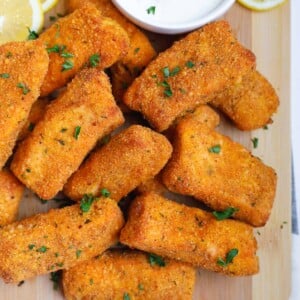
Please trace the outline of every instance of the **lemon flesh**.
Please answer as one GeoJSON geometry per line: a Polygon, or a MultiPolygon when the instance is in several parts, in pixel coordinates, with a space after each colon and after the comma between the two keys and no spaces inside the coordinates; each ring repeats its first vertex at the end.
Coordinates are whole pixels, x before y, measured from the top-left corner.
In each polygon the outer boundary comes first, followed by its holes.
{"type": "Polygon", "coordinates": [[[286,0],[238,0],[239,3],[248,8],[253,10],[260,11],[264,11],[269,10],[278,6],[286,2],[286,0]]]}
{"type": "Polygon", "coordinates": [[[42,7],[44,13],[47,12],[53,8],[58,2],[58,0],[40,0],[42,7]]]}
{"type": "Polygon", "coordinates": [[[0,44],[2,44],[11,41],[17,41],[26,40],[28,35],[28,28],[34,31],[38,32],[42,28],[44,19],[42,7],[39,0],[1,0],[0,11],[0,44]]]}

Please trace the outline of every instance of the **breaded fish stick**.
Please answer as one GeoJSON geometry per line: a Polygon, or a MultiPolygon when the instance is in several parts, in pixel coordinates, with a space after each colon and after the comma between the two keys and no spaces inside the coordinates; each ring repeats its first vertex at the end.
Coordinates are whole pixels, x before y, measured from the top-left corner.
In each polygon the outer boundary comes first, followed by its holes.
{"type": "Polygon", "coordinates": [[[219,108],[223,112],[230,118],[239,129],[244,130],[253,130],[262,127],[267,124],[272,122],[271,118],[272,114],[276,112],[279,105],[279,100],[275,90],[265,77],[256,71],[252,71],[243,77],[243,81],[227,89],[215,98],[211,103],[215,107],[219,108]]]}
{"type": "Polygon", "coordinates": [[[252,227],[244,223],[229,219],[218,222],[212,214],[199,209],[186,206],[166,199],[154,193],[149,193],[138,197],[134,200],[130,208],[128,221],[121,232],[120,241],[124,244],[130,247],[189,263],[197,267],[230,275],[251,275],[258,272],[258,257],[256,256],[257,244],[253,234],[252,227]],[[227,258],[231,255],[231,259],[227,258]]]}
{"type": "Polygon", "coordinates": [[[0,226],[8,224],[12,222],[16,219],[18,213],[19,205],[23,195],[24,190],[24,186],[20,183],[10,171],[6,169],[0,170],[0,226]]]}
{"type": "Polygon", "coordinates": [[[138,77],[128,89],[124,96],[124,101],[127,106],[132,109],[141,112],[153,127],[159,131],[163,131],[168,128],[175,119],[183,115],[189,110],[195,109],[198,105],[206,103],[210,101],[219,93],[229,86],[241,81],[242,77],[252,69],[255,65],[255,57],[251,52],[240,45],[232,33],[229,24],[225,21],[219,21],[207,25],[198,30],[191,33],[181,40],[175,43],[168,49],[160,54],[155,60],[150,63],[140,77],[138,77]]]}
{"type": "Polygon", "coordinates": [[[192,295],[195,281],[195,272],[194,268],[186,264],[165,258],[163,267],[149,262],[150,255],[139,251],[117,251],[108,251],[98,258],[87,261],[67,270],[63,271],[63,285],[64,295],[67,300],[82,299],[91,299],[95,300],[108,299],[143,299],[147,300],[160,299],[164,300],[171,299],[192,299],[192,295]]]}
{"type": "Polygon", "coordinates": [[[132,82],[156,55],[156,52],[145,34],[120,13],[118,9],[112,4],[111,0],[90,0],[86,1],[78,0],[67,0],[67,9],[71,12],[83,6],[85,2],[90,2],[96,5],[96,6],[104,17],[108,17],[116,21],[128,34],[130,41],[130,47],[126,55],[113,65],[111,69],[112,77],[112,91],[117,101],[122,100],[123,99],[123,95],[126,89],[132,82]]]}
{"type": "Polygon", "coordinates": [[[64,187],[64,193],[70,198],[74,200],[80,200],[84,194],[100,195],[102,189],[107,189],[110,193],[111,198],[118,201],[143,182],[155,176],[163,167],[171,156],[172,148],[167,139],[162,135],[151,130],[151,129],[137,125],[132,125],[111,139],[110,142],[91,155],[84,163],[77,172],[75,172],[64,187]]]}
{"type": "Polygon", "coordinates": [[[56,100],[50,104],[43,118],[35,127],[29,137],[20,144],[13,158],[11,169],[21,182],[31,189],[41,198],[47,200],[53,198],[63,187],[67,180],[78,168],[88,153],[95,145],[97,140],[101,138],[123,123],[124,119],[112,96],[110,84],[108,78],[104,72],[96,69],[84,69],[78,74],[68,86],[66,91],[56,100]]]}
{"type": "Polygon", "coordinates": [[[162,196],[164,196],[168,191],[166,187],[162,184],[161,179],[161,174],[160,172],[157,176],[141,183],[136,189],[135,191],[139,194],[142,194],[152,192],[156,193],[162,196]]]}
{"type": "Polygon", "coordinates": [[[40,88],[47,71],[49,61],[47,53],[42,43],[37,41],[28,41],[26,42],[11,42],[0,46],[0,92],[1,98],[0,121],[1,138],[0,141],[0,169],[2,168],[11,154],[16,142],[18,135],[26,121],[32,105],[40,95],[40,88]]]}
{"type": "Polygon", "coordinates": [[[129,45],[129,39],[124,29],[111,19],[103,17],[97,8],[91,4],[87,4],[68,16],[61,18],[47,30],[41,34],[39,39],[45,44],[49,53],[50,59],[49,69],[44,82],[41,88],[41,95],[45,96],[58,88],[62,87],[86,64],[93,67],[98,67],[103,69],[109,67],[127,53],[129,45]]]}
{"type": "Polygon", "coordinates": [[[162,173],[162,180],[169,190],[185,195],[190,195],[203,202],[214,210],[221,211],[225,210],[231,207],[237,209],[233,217],[246,222],[254,226],[263,226],[269,218],[275,195],[276,187],[276,174],[272,168],[267,166],[259,159],[251,155],[251,153],[241,145],[231,140],[230,138],[192,120],[183,121],[178,124],[176,133],[173,156],[162,173]]]}
{"type": "Polygon", "coordinates": [[[91,206],[88,211],[82,211],[79,204],[59,209],[52,209],[48,213],[40,214],[6,226],[0,232],[0,277],[7,283],[15,283],[34,276],[51,272],[61,269],[69,268],[83,261],[88,260],[100,254],[117,241],[119,231],[123,225],[123,216],[115,201],[104,198],[94,202],[91,206]]]}
{"type": "Polygon", "coordinates": [[[24,140],[33,130],[35,126],[42,118],[46,110],[47,105],[51,102],[46,98],[39,98],[32,106],[27,120],[20,132],[18,137],[18,141],[24,140]]]}

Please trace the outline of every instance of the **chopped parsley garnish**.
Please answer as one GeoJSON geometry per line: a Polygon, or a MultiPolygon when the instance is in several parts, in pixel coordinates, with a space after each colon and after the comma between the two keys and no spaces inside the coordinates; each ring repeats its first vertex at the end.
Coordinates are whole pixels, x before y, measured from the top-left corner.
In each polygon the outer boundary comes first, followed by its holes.
{"type": "Polygon", "coordinates": [[[221,146],[218,144],[219,145],[215,145],[209,148],[208,151],[211,153],[219,154],[221,150],[221,146]]]}
{"type": "Polygon", "coordinates": [[[264,130],[268,130],[268,125],[264,125],[263,128],[264,130]]]}
{"type": "Polygon", "coordinates": [[[10,74],[7,73],[4,73],[0,74],[1,79],[2,78],[6,78],[4,79],[10,78],[10,74]]]}
{"type": "Polygon", "coordinates": [[[63,46],[61,45],[55,44],[57,45],[55,45],[51,47],[46,48],[47,52],[50,53],[59,53],[63,50],[61,50],[63,46]]]}
{"type": "Polygon", "coordinates": [[[173,70],[170,71],[170,76],[174,76],[178,74],[180,70],[180,67],[178,66],[176,67],[174,67],[173,70]]]}
{"type": "Polygon", "coordinates": [[[140,51],[140,47],[139,49],[138,47],[134,49],[134,54],[136,54],[140,51]]]}
{"type": "Polygon", "coordinates": [[[193,68],[195,65],[196,64],[191,61],[187,61],[185,65],[186,65],[187,68],[193,68]]]}
{"type": "Polygon", "coordinates": [[[78,140],[79,134],[80,136],[81,127],[80,126],[76,126],[74,131],[74,135],[73,135],[76,140],[78,140]]]}
{"type": "Polygon", "coordinates": [[[138,285],[138,289],[140,290],[144,290],[144,285],[140,283],[138,285]]]}
{"type": "Polygon", "coordinates": [[[166,265],[165,262],[162,257],[155,254],[151,254],[153,253],[149,254],[149,262],[151,266],[157,265],[161,267],[164,267],[166,265]]]}
{"type": "Polygon", "coordinates": [[[166,97],[170,97],[174,94],[173,93],[169,84],[165,79],[163,82],[159,83],[159,85],[163,86],[165,88],[164,90],[164,94],[166,97]]]}
{"type": "Polygon", "coordinates": [[[101,195],[106,198],[108,198],[110,195],[111,194],[109,190],[105,188],[104,187],[101,191],[101,195]]]}
{"type": "Polygon", "coordinates": [[[170,71],[168,67],[164,67],[163,69],[162,67],[162,72],[165,78],[169,77],[170,73],[170,71]]]}
{"type": "Polygon", "coordinates": [[[23,96],[24,95],[25,95],[29,93],[30,91],[30,90],[27,86],[27,85],[21,82],[20,81],[17,85],[18,88],[22,89],[23,96]]]}
{"type": "Polygon", "coordinates": [[[91,278],[89,281],[91,286],[92,285],[94,284],[94,280],[91,278]]]}
{"type": "Polygon", "coordinates": [[[80,256],[82,252],[82,250],[76,250],[76,258],[78,259],[80,256]]]}
{"type": "Polygon", "coordinates": [[[255,149],[258,147],[258,143],[259,141],[257,137],[253,137],[255,138],[251,139],[253,146],[254,150],[255,149]]]}
{"type": "Polygon", "coordinates": [[[28,29],[29,34],[27,38],[29,40],[34,40],[38,38],[39,36],[37,32],[33,31],[29,28],[28,29]]]}
{"type": "Polygon", "coordinates": [[[50,279],[53,283],[53,289],[56,290],[59,288],[59,285],[62,273],[61,271],[57,271],[55,272],[51,272],[50,275],[50,279]]]}
{"type": "Polygon", "coordinates": [[[66,58],[71,58],[75,56],[71,53],[67,52],[62,52],[61,55],[61,57],[66,58]]]}
{"type": "Polygon", "coordinates": [[[177,75],[179,73],[180,69],[180,67],[176,66],[178,67],[174,67],[171,71],[169,68],[170,67],[166,67],[162,68],[162,71],[165,78],[171,77],[177,75]]]}
{"type": "Polygon", "coordinates": [[[223,220],[229,218],[235,214],[238,210],[238,209],[231,207],[229,207],[223,211],[213,211],[212,213],[218,221],[219,220],[223,220]]]}
{"type": "Polygon", "coordinates": [[[148,14],[153,14],[154,16],[156,9],[156,7],[154,6],[150,6],[150,7],[146,9],[148,10],[146,10],[148,14]]]}
{"type": "Polygon", "coordinates": [[[34,250],[33,249],[35,246],[35,244],[29,244],[28,247],[30,250],[34,250]]]}
{"type": "Polygon", "coordinates": [[[65,60],[63,64],[62,65],[62,71],[66,71],[72,69],[74,65],[73,66],[73,62],[69,60],[65,60]]]}
{"type": "Polygon", "coordinates": [[[130,300],[131,299],[129,294],[128,293],[124,293],[123,296],[123,300],[130,300]]]}
{"type": "Polygon", "coordinates": [[[32,132],[35,126],[35,124],[31,122],[30,122],[28,126],[28,130],[31,132],[32,132]]]}
{"type": "Polygon", "coordinates": [[[46,246],[42,246],[36,250],[37,252],[41,253],[45,253],[49,248],[46,247],[46,246]]]}
{"type": "Polygon", "coordinates": [[[100,61],[100,55],[96,53],[96,54],[91,55],[89,59],[89,61],[90,67],[94,68],[98,66],[100,61]]]}
{"type": "Polygon", "coordinates": [[[12,53],[10,51],[6,53],[6,58],[8,58],[12,57],[12,53]]]}
{"type": "Polygon", "coordinates": [[[84,195],[80,202],[80,208],[82,212],[87,212],[89,211],[91,206],[94,201],[98,199],[98,198],[93,196],[92,194],[84,194],[84,195]]]}
{"type": "Polygon", "coordinates": [[[238,249],[234,248],[232,249],[226,254],[226,258],[225,261],[221,258],[220,257],[217,261],[217,264],[223,267],[227,267],[229,264],[233,262],[234,256],[235,258],[238,254],[238,249]]]}

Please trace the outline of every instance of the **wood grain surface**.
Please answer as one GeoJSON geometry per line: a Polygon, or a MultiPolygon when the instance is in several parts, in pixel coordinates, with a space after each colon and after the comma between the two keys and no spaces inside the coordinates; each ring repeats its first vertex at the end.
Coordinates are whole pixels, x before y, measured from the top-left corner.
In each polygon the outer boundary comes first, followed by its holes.
{"type": "MultiPolygon", "coordinates": [[[[287,300],[290,293],[291,265],[291,173],[290,118],[290,3],[268,12],[261,13],[251,12],[236,3],[224,17],[229,21],[241,42],[255,53],[257,58],[257,67],[270,81],[278,92],[281,102],[280,109],[273,119],[274,123],[266,130],[261,129],[251,132],[241,132],[223,120],[220,131],[230,136],[236,141],[243,144],[266,163],[274,168],[278,175],[278,182],[276,198],[270,219],[264,228],[255,229],[255,234],[258,240],[260,264],[260,274],[250,277],[232,278],[201,270],[197,270],[197,283],[195,288],[194,299],[209,300],[287,300]],[[253,150],[251,139],[256,136],[259,140],[259,147],[253,150]]],[[[54,290],[48,274],[27,281],[19,287],[12,285],[6,285],[0,281],[0,300],[56,300],[63,299],[61,292],[54,290]]],[[[20,218],[42,211],[47,211],[54,203],[41,204],[28,190],[22,202],[20,213],[20,218]]],[[[62,1],[57,8],[47,14],[46,20],[57,11],[63,11],[62,1]]]]}

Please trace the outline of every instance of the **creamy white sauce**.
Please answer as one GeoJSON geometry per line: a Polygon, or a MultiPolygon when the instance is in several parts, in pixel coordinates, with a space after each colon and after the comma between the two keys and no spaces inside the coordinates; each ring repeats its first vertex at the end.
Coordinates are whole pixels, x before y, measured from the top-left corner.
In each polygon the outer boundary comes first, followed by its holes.
{"type": "Polygon", "coordinates": [[[130,14],[153,24],[165,24],[172,25],[195,21],[203,16],[208,14],[212,10],[218,6],[223,0],[117,0],[118,4],[121,6],[130,14]],[[151,7],[155,7],[155,14],[147,13],[147,10],[151,7]]]}

